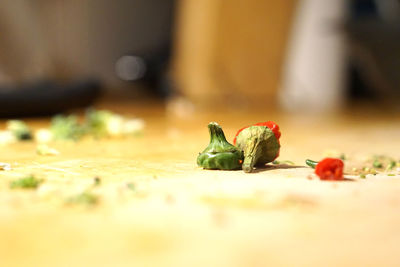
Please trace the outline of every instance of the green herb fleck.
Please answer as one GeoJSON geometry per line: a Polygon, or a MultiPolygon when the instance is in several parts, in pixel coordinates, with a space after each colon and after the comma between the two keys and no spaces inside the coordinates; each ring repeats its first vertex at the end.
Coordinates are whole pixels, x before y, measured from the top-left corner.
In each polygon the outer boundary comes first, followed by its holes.
{"type": "Polygon", "coordinates": [[[126,184],[127,188],[128,188],[133,191],[137,190],[136,189],[136,188],[135,184],[130,182],[131,183],[128,183],[126,184]]]}
{"type": "Polygon", "coordinates": [[[15,180],[10,183],[10,188],[13,189],[21,188],[22,189],[36,189],[43,181],[42,179],[38,179],[36,178],[32,175],[29,176],[15,180]]]}
{"type": "Polygon", "coordinates": [[[274,160],[272,163],[272,164],[276,165],[283,164],[290,165],[294,165],[296,164],[292,161],[288,160],[277,161],[279,160],[274,160]]]}
{"type": "Polygon", "coordinates": [[[376,160],[374,160],[373,165],[374,168],[382,168],[383,166],[383,165],[380,161],[376,160]]]}
{"type": "Polygon", "coordinates": [[[359,176],[360,178],[365,179],[366,178],[366,174],[360,174],[359,176]]]}
{"type": "Polygon", "coordinates": [[[392,170],[395,166],[396,168],[396,161],[392,160],[392,162],[391,160],[386,169],[387,170],[392,170]]]}
{"type": "Polygon", "coordinates": [[[94,206],[94,205],[98,204],[99,200],[98,196],[90,192],[86,191],[84,192],[79,194],[75,196],[69,198],[67,201],[68,204],[78,204],[90,206],[94,206]]]}
{"type": "Polygon", "coordinates": [[[395,176],[395,174],[387,174],[387,176],[395,176]]]}
{"type": "Polygon", "coordinates": [[[347,158],[346,154],[342,153],[341,153],[339,157],[341,160],[347,160],[347,158]]]}

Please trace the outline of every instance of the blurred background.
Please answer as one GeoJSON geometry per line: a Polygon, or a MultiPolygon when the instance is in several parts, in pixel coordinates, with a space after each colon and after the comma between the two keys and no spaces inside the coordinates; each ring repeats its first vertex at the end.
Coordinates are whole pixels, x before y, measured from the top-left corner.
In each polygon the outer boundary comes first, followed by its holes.
{"type": "Polygon", "coordinates": [[[292,112],[332,112],[357,105],[397,110],[400,93],[400,0],[339,0],[335,1],[325,0],[246,0],[117,0],[113,1],[99,0],[3,0],[0,9],[0,116],[20,116],[49,114],[92,104],[100,95],[102,100],[141,101],[145,99],[156,99],[168,105],[172,110],[203,109],[222,107],[239,109],[270,108],[292,112]]]}

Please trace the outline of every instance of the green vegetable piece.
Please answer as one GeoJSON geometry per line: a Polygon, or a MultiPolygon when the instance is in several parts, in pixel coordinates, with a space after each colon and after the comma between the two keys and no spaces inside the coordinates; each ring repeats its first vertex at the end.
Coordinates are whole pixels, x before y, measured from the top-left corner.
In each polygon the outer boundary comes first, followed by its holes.
{"type": "Polygon", "coordinates": [[[198,155],[197,160],[197,165],[206,169],[212,169],[231,170],[240,169],[242,164],[243,158],[243,154],[241,150],[229,143],[226,139],[223,131],[221,127],[215,122],[211,122],[208,126],[210,135],[210,143],[203,152],[198,155]]]}
{"type": "Polygon", "coordinates": [[[39,144],[36,149],[36,153],[39,155],[46,156],[53,155],[57,155],[60,153],[55,149],[50,147],[45,144],[39,144]]]}
{"type": "Polygon", "coordinates": [[[396,168],[396,161],[392,160],[391,160],[386,169],[387,170],[392,170],[395,166],[396,168]]]}
{"type": "Polygon", "coordinates": [[[127,188],[133,191],[137,190],[136,189],[136,187],[134,183],[130,182],[126,184],[127,188]]]}
{"type": "Polygon", "coordinates": [[[319,162],[317,161],[315,161],[308,159],[305,161],[306,164],[312,168],[315,168],[316,166],[319,162]]]}
{"type": "Polygon", "coordinates": [[[374,160],[373,165],[374,168],[382,168],[383,166],[383,165],[380,161],[376,160],[374,160]]]}
{"type": "Polygon", "coordinates": [[[10,183],[10,188],[13,189],[19,189],[17,188],[24,189],[36,189],[43,181],[42,179],[38,179],[36,178],[32,175],[29,176],[15,180],[10,183]]]}
{"type": "Polygon", "coordinates": [[[94,205],[98,204],[99,200],[98,196],[93,194],[93,193],[86,191],[84,192],[79,194],[75,196],[69,198],[67,201],[68,204],[78,204],[90,206],[94,206],[94,205]]]}
{"type": "Polygon", "coordinates": [[[119,134],[121,130],[121,127],[123,120],[121,116],[114,113],[106,110],[102,110],[88,109],[86,113],[86,125],[87,129],[94,137],[99,138],[104,137],[115,134],[119,134]]]}
{"type": "Polygon", "coordinates": [[[366,178],[366,174],[360,174],[359,176],[360,178],[365,179],[366,178]]]}
{"type": "Polygon", "coordinates": [[[76,141],[82,137],[84,135],[85,131],[81,124],[78,122],[78,118],[76,116],[72,115],[67,116],[61,115],[57,115],[52,119],[50,129],[53,135],[54,139],[59,140],[71,140],[76,141]]]}
{"type": "Polygon", "coordinates": [[[252,172],[254,166],[258,165],[260,166],[273,161],[277,156],[279,152],[280,145],[272,130],[265,126],[251,126],[244,129],[238,134],[236,143],[239,149],[241,149],[244,153],[244,159],[243,163],[242,168],[245,172],[252,172]]]}
{"type": "Polygon", "coordinates": [[[96,186],[94,187],[99,186],[101,185],[101,179],[99,177],[95,177],[94,179],[93,186],[96,186]]]}
{"type": "Polygon", "coordinates": [[[387,174],[387,176],[395,176],[395,174],[387,174]]]}
{"type": "Polygon", "coordinates": [[[11,120],[7,122],[7,129],[12,132],[13,135],[19,140],[30,140],[34,137],[32,137],[32,133],[30,129],[25,122],[24,122],[20,120],[11,120]]]}

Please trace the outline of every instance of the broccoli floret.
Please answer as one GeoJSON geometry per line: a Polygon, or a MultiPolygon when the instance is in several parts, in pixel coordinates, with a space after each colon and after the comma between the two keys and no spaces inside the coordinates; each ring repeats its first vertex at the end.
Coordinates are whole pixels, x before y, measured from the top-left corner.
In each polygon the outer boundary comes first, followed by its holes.
{"type": "Polygon", "coordinates": [[[53,135],[54,139],[63,140],[73,140],[75,141],[79,139],[83,136],[85,132],[84,128],[79,122],[77,117],[73,115],[66,116],[62,115],[57,115],[52,119],[50,129],[53,135]]]}
{"type": "Polygon", "coordinates": [[[31,140],[32,138],[32,132],[30,128],[28,127],[26,123],[20,120],[11,120],[7,122],[7,128],[17,139],[18,140],[31,140]]]}

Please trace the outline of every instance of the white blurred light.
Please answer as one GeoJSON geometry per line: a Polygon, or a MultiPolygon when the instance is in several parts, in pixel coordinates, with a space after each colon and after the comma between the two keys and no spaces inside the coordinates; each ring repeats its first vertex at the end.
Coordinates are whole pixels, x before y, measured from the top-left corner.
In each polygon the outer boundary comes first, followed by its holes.
{"type": "Polygon", "coordinates": [[[146,71],[146,65],[143,59],[139,57],[135,56],[125,55],[118,59],[115,66],[115,70],[118,77],[123,80],[128,81],[132,81],[137,80],[143,77],[146,71]]]}
{"type": "Polygon", "coordinates": [[[53,138],[53,135],[51,131],[47,129],[43,128],[38,130],[35,132],[35,140],[39,143],[46,143],[50,142],[53,138]]]}

